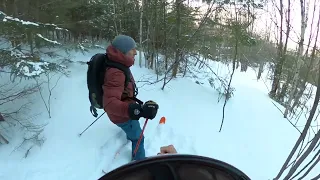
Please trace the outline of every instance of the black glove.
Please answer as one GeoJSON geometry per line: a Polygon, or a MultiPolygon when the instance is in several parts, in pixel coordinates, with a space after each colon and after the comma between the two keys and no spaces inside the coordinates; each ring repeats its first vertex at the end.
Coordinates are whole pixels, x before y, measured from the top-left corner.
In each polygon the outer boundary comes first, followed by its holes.
{"type": "Polygon", "coordinates": [[[154,119],[157,114],[158,108],[159,110],[159,105],[155,102],[150,100],[146,102],[145,103],[142,107],[142,117],[149,119],[154,119]]]}
{"type": "Polygon", "coordinates": [[[129,116],[131,120],[139,120],[140,117],[142,117],[142,105],[135,103],[131,103],[133,104],[129,104],[128,110],[129,116]]]}
{"type": "Polygon", "coordinates": [[[149,119],[154,119],[157,113],[157,111],[159,107],[159,105],[153,101],[148,101],[143,105],[142,105],[134,103],[129,105],[129,115],[132,120],[139,120],[140,117],[143,117],[149,119]]]}

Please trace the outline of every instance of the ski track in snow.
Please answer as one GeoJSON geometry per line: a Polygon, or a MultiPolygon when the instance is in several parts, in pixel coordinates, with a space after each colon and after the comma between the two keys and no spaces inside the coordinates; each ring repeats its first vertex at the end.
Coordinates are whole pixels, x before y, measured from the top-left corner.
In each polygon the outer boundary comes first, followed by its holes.
{"type": "MultiPolygon", "coordinates": [[[[101,148],[101,152],[100,157],[102,157],[97,169],[89,179],[97,179],[105,174],[103,172],[109,172],[117,168],[130,162],[131,160],[131,142],[126,140],[126,135],[121,131],[111,137],[101,148]],[[111,144],[112,148],[109,147],[111,144]]],[[[179,135],[170,127],[168,127],[164,124],[160,124],[156,126],[153,135],[145,136],[145,144],[146,156],[154,156],[159,152],[160,148],[159,144],[166,145],[173,144],[177,147],[179,147],[178,151],[181,153],[186,152],[190,152],[187,154],[196,154],[195,148],[193,147],[194,143],[192,143],[191,139],[184,136],[179,135]]]]}
{"type": "Polygon", "coordinates": [[[122,130],[118,130],[120,131],[110,137],[109,138],[104,144],[100,147],[98,155],[97,155],[100,160],[99,164],[97,166],[96,170],[93,174],[89,179],[97,179],[103,175],[102,170],[109,166],[110,162],[112,162],[112,159],[116,153],[119,148],[123,147],[124,142],[126,144],[127,144],[127,140],[125,134],[122,130]],[[114,147],[117,147],[115,152],[114,147]]]}
{"type": "Polygon", "coordinates": [[[161,145],[168,145],[172,144],[176,147],[178,152],[180,153],[187,152],[190,154],[197,154],[195,149],[193,145],[194,145],[193,141],[191,137],[188,137],[188,134],[182,135],[179,134],[174,132],[174,129],[169,126],[165,124],[158,124],[154,131],[154,133],[146,137],[145,144],[146,152],[147,156],[153,156],[157,154],[160,150],[161,145]]]}

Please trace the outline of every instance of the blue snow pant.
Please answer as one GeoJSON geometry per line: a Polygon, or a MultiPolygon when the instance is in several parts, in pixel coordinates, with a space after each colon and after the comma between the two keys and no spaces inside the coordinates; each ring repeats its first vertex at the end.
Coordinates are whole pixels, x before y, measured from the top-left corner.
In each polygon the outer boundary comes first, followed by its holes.
{"type": "Polygon", "coordinates": [[[142,138],[140,142],[140,144],[135,156],[134,155],[134,151],[135,149],[141,133],[142,131],[140,124],[138,120],[129,120],[128,122],[116,124],[126,133],[127,137],[127,139],[131,141],[132,143],[132,160],[140,160],[145,158],[144,139],[144,135],[142,138]]]}

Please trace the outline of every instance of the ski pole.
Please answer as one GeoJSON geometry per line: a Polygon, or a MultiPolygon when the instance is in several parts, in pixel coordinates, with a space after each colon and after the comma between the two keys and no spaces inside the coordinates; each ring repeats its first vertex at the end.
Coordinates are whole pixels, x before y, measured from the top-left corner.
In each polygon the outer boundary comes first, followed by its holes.
{"type": "Polygon", "coordinates": [[[102,115],[106,114],[105,113],[105,112],[102,114],[94,121],[83,131],[81,131],[83,132],[79,134],[79,137],[90,127],[99,119],[103,116],[102,115]]]}
{"type": "Polygon", "coordinates": [[[141,131],[140,136],[135,148],[133,157],[135,157],[138,149],[143,136],[144,131],[148,121],[147,117],[143,127],[142,132],[141,131]]]}

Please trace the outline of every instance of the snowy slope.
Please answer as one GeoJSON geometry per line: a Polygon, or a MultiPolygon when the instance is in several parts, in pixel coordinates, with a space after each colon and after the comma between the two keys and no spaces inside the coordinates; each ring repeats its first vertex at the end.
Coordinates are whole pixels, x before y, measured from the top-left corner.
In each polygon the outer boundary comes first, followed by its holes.
{"type": "MultiPolygon", "coordinates": [[[[273,104],[267,94],[268,90],[262,81],[257,82],[254,71],[249,68],[247,73],[236,72],[232,85],[236,90],[227,105],[225,121],[222,132],[218,133],[221,121],[223,101],[218,102],[218,93],[205,82],[203,86],[196,83],[194,78],[179,78],[170,82],[164,91],[160,90],[162,83],[147,85],[138,81],[139,91],[139,98],[144,101],[151,99],[157,102],[160,106],[157,117],[148,123],[145,133],[146,156],[154,156],[162,145],[174,144],[179,153],[196,154],[215,158],[231,164],[243,171],[254,180],[265,180],[273,178],[278,172],[298,137],[299,133],[282,117],[281,113],[273,104]],[[158,121],[163,115],[167,118],[166,124],[159,126],[158,121]]],[[[22,149],[12,152],[21,141],[19,139],[13,140],[11,144],[4,146],[0,146],[0,179],[12,180],[65,179],[71,180],[75,179],[92,180],[101,176],[101,167],[110,170],[124,164],[130,152],[130,143],[120,150],[120,154],[114,162],[112,160],[117,150],[125,140],[124,133],[120,129],[110,122],[106,115],[95,123],[79,139],[78,134],[88,126],[91,122],[95,120],[89,111],[89,105],[86,82],[86,64],[74,63],[70,65],[71,76],[62,78],[53,93],[52,106],[52,118],[49,119],[44,106],[37,93],[33,97],[33,106],[34,112],[29,112],[30,114],[42,112],[36,119],[40,122],[48,122],[43,135],[47,139],[41,147],[32,148],[27,158],[23,158],[26,151],[22,149]]],[[[141,80],[147,76],[154,76],[152,71],[134,66],[132,71],[137,81],[141,80]]],[[[98,49],[85,55],[80,54],[73,54],[73,61],[87,61],[98,49]]],[[[226,69],[223,64],[215,63],[213,66],[216,71],[226,69]]],[[[315,176],[318,167],[310,176],[315,176]]],[[[141,127],[145,119],[140,119],[141,127]]]]}

